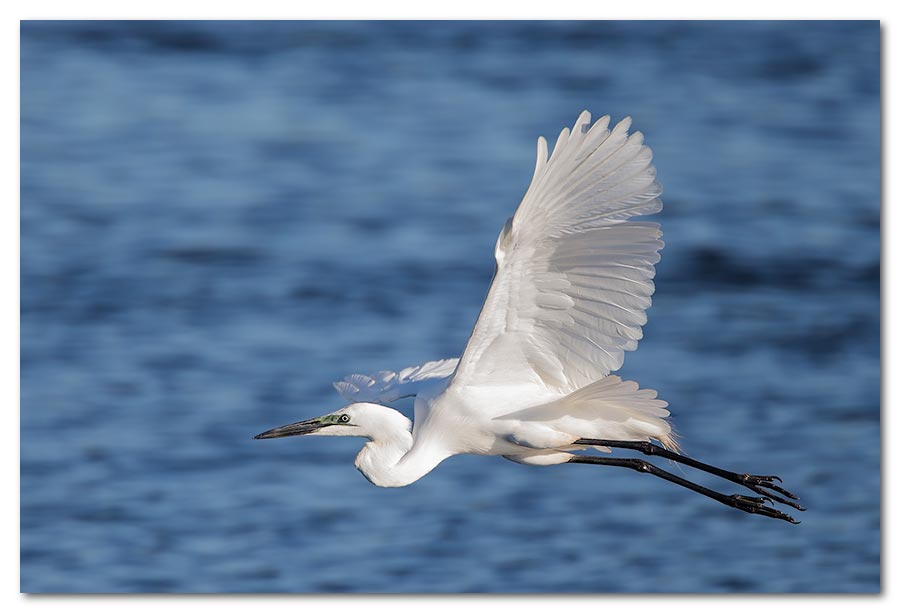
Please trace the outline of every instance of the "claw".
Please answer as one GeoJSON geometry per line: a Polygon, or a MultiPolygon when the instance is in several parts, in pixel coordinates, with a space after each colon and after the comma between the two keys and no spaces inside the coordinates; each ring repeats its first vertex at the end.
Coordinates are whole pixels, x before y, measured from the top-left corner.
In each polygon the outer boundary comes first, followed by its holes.
{"type": "MultiPolygon", "coordinates": [[[[765,495],[774,495],[769,492],[765,492],[760,488],[765,488],[778,493],[792,500],[798,500],[797,496],[785,489],[775,484],[774,481],[783,482],[778,476],[762,476],[743,474],[742,479],[745,486],[757,493],[765,495]]],[[[775,498],[778,502],[789,505],[800,510],[801,508],[799,504],[791,502],[775,495],[775,498]]]]}
{"type": "Polygon", "coordinates": [[[763,504],[767,502],[774,504],[771,498],[767,496],[756,497],[752,497],[740,495],[733,495],[733,498],[742,502],[746,502],[752,504],[763,504]]]}
{"type": "Polygon", "coordinates": [[[777,486],[761,484],[760,485],[750,484],[746,484],[747,487],[756,493],[765,496],[771,500],[778,503],[787,505],[799,510],[806,510],[796,501],[797,497],[777,486]],[[786,499],[771,492],[767,491],[764,488],[775,490],[783,493],[793,500],[786,499]]]}
{"type": "MultiPolygon", "coordinates": [[[[658,476],[698,492],[749,513],[757,513],[795,523],[800,523],[788,515],[774,508],[774,504],[784,504],[800,511],[807,510],[798,502],[798,497],[781,486],[782,480],[778,475],[755,475],[729,471],[693,459],[649,442],[641,442],[578,438],[573,444],[627,449],[638,451],[646,455],[659,456],[700,470],[743,486],[761,496],[755,497],[735,495],[728,497],[697,486],[683,479],[673,479],[670,473],[653,472],[658,476]]],[[[610,461],[598,463],[626,466],[643,471],[649,471],[647,462],[639,466],[632,463],[617,463],[610,461]]],[[[589,462],[579,455],[569,461],[589,462]]]]}
{"type": "Polygon", "coordinates": [[[783,482],[781,478],[775,475],[764,476],[745,473],[741,476],[745,480],[754,480],[771,481],[776,480],[779,482],[783,482]]]}
{"type": "Polygon", "coordinates": [[[732,495],[731,497],[736,503],[735,508],[753,514],[759,514],[774,518],[783,520],[793,524],[801,523],[792,517],[772,507],[767,506],[763,503],[767,500],[773,502],[769,497],[751,497],[739,495],[732,495]]]}
{"type": "Polygon", "coordinates": [[[801,511],[805,511],[806,510],[803,506],[798,503],[794,501],[785,499],[773,494],[770,494],[771,498],[778,503],[787,505],[801,511]]]}
{"type": "Polygon", "coordinates": [[[794,500],[796,500],[799,498],[797,496],[781,487],[774,485],[768,485],[764,487],[767,487],[785,496],[794,500]]]}

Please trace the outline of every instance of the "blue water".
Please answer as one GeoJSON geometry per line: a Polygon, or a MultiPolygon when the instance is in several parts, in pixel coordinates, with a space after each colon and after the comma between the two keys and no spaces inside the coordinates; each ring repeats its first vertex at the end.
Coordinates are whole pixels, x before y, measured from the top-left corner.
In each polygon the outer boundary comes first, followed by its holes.
{"type": "MultiPolygon", "coordinates": [[[[878,23],[239,23],[25,22],[21,31],[21,590],[29,592],[871,592],[880,590],[880,35],[878,23]],[[653,148],[664,195],[665,246],[644,341],[620,372],[667,398],[684,448],[693,456],[735,470],[781,475],[809,508],[799,526],[743,514],[647,475],[592,466],[524,467],[497,458],[453,457],[418,483],[398,491],[372,487],[352,466],[359,439],[253,441],[250,436],[270,427],[331,411],[342,405],[329,383],[345,375],[459,355],[491,278],[493,242],[531,179],[536,136],[552,137],[584,108],[619,119],[628,114],[653,148]]],[[[736,487],[686,471],[685,475],[731,493],[736,487]]]]}

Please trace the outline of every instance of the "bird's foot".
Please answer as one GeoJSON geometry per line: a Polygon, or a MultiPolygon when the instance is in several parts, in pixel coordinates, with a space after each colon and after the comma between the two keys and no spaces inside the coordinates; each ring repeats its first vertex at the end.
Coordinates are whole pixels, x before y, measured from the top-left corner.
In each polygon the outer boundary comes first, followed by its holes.
{"type": "Polygon", "coordinates": [[[800,522],[772,506],[767,505],[766,503],[773,503],[773,499],[768,496],[754,497],[739,495],[732,495],[728,497],[732,502],[731,506],[742,511],[753,514],[758,514],[773,518],[780,519],[795,524],[799,524],[800,522]]]}
{"type": "Polygon", "coordinates": [[[797,502],[798,497],[775,483],[783,481],[775,475],[767,476],[744,474],[740,476],[740,482],[749,489],[772,501],[790,506],[801,511],[807,510],[797,502]]]}

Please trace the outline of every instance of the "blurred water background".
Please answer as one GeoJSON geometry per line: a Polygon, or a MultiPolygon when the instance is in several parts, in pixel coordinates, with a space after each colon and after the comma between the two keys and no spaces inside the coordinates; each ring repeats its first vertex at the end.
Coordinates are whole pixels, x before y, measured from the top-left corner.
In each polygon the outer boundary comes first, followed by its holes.
{"type": "MultiPolygon", "coordinates": [[[[263,23],[24,22],[21,29],[21,589],[28,592],[872,592],[880,589],[880,76],[879,25],[875,22],[263,23]],[[667,398],[687,453],[727,468],[782,476],[808,507],[799,526],[742,514],[670,484],[625,470],[578,466],[527,468],[497,458],[453,457],[417,484],[396,491],[373,487],[352,467],[360,439],[250,440],[263,429],[334,410],[343,404],[329,384],[342,376],[460,354],[491,278],[493,242],[531,180],[537,135],[551,138],[584,108],[619,119],[630,114],[652,147],[663,187],[665,247],[644,340],[620,372],[667,398]]],[[[730,493],[737,486],[685,474],[730,493]]]]}

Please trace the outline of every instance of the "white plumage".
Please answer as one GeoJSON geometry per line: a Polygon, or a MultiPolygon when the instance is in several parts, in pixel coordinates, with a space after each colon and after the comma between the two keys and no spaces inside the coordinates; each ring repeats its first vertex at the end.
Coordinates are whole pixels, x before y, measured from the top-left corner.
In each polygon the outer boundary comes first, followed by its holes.
{"type": "Polygon", "coordinates": [[[407,397],[415,396],[423,387],[424,383],[438,379],[445,379],[452,374],[458,363],[458,359],[444,359],[406,368],[399,372],[389,371],[380,371],[374,375],[352,374],[333,384],[336,390],[347,400],[353,402],[363,402],[384,403],[407,397]]]}
{"type": "Polygon", "coordinates": [[[591,115],[584,110],[571,130],[563,128],[549,157],[545,138],[539,137],[533,179],[516,212],[503,226],[495,246],[495,276],[462,357],[435,361],[396,372],[384,370],[373,375],[351,375],[333,385],[351,404],[326,416],[270,430],[257,438],[271,438],[300,434],[363,436],[368,439],[355,464],[373,484],[400,487],[421,478],[448,456],[466,453],[502,456],[521,463],[542,465],[574,462],[621,465],[647,471],[746,511],[787,519],[760,498],[725,497],[660,470],[572,452],[593,448],[604,452],[620,446],[664,456],[746,485],[762,495],[799,507],[760,486],[792,496],[766,480],[752,484],[740,479],[773,479],[736,475],[677,454],[665,402],[654,392],[610,374],[623,364],[624,352],[636,349],[654,290],[653,279],[663,244],[658,224],[630,218],[660,212],[662,190],[641,132],[628,133],[630,117],[609,130],[609,116],[591,124],[591,115]],[[379,404],[416,395],[414,426],[401,413],[379,404]],[[665,447],[643,446],[653,440],[665,447]]]}
{"type": "Polygon", "coordinates": [[[568,394],[622,367],[625,350],[636,349],[654,288],[652,281],[662,245],[658,223],[623,221],[633,216],[655,213],[663,208],[650,149],[644,145],[640,132],[627,136],[630,119],[623,120],[610,132],[606,116],[590,127],[590,113],[583,112],[572,131],[562,130],[552,156],[546,160],[546,141],[539,139],[537,164],[533,180],[511,222],[503,229],[495,251],[497,266],[494,280],[455,377],[455,384],[470,385],[529,382],[568,394]]]}
{"type": "Polygon", "coordinates": [[[495,250],[496,272],[479,318],[458,366],[453,359],[431,362],[396,373],[386,370],[371,376],[352,375],[334,384],[346,399],[357,402],[385,402],[422,392],[426,385],[453,375],[446,393],[435,387],[416,404],[416,436],[431,412],[465,415],[467,419],[498,418],[490,427],[510,430],[501,434],[509,439],[526,426],[512,427],[510,414],[530,423],[554,417],[541,427],[549,434],[561,433],[571,441],[581,438],[608,438],[612,433],[625,440],[659,439],[668,446],[672,445],[665,401],[655,400],[656,394],[615,378],[604,382],[604,377],[622,365],[625,351],[636,349],[653,291],[654,265],[663,246],[658,223],[624,221],[633,215],[659,212],[662,206],[652,155],[639,132],[628,136],[629,118],[609,130],[609,117],[603,117],[591,126],[589,113],[584,111],[571,131],[563,129],[548,160],[546,140],[539,138],[537,162],[532,182],[515,214],[500,233],[495,250]],[[480,388],[500,388],[500,398],[494,398],[493,390],[480,388]]]}

